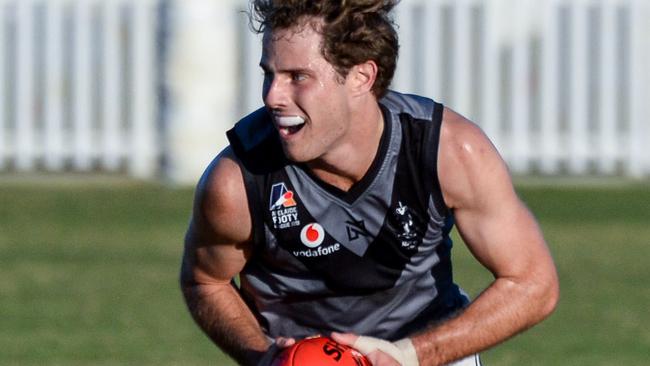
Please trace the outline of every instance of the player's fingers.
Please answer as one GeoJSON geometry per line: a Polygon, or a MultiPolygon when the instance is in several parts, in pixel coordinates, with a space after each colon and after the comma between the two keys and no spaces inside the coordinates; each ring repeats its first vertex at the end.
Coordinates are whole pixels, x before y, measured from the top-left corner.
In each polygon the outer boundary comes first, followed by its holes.
{"type": "Polygon", "coordinates": [[[277,337],[275,341],[275,344],[280,348],[286,348],[290,347],[296,343],[295,339],[293,338],[279,337],[277,337]]]}
{"type": "Polygon", "coordinates": [[[353,346],[359,337],[360,336],[350,333],[341,333],[333,332],[329,335],[333,340],[341,344],[343,344],[349,346],[353,346]]]}
{"type": "Polygon", "coordinates": [[[366,356],[370,362],[373,366],[402,366],[396,359],[380,350],[376,350],[366,355],[366,356]]]}
{"type": "Polygon", "coordinates": [[[364,355],[369,355],[378,350],[386,356],[398,361],[397,365],[407,365],[404,361],[404,357],[402,351],[394,344],[385,340],[372,337],[360,336],[352,346],[364,355]]]}

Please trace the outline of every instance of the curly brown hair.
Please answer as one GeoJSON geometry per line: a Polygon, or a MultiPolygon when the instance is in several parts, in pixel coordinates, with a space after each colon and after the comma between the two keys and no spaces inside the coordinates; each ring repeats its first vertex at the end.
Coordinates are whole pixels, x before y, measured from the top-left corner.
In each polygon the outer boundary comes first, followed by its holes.
{"type": "Polygon", "coordinates": [[[399,43],[390,12],[400,0],[251,0],[249,15],[251,28],[258,33],[263,33],[267,30],[286,29],[302,25],[311,19],[322,20],[321,26],[317,30],[323,35],[322,53],[324,57],[342,77],[346,76],[351,68],[366,61],[371,60],[377,64],[378,72],[372,91],[379,98],[385,94],[393,78],[397,62],[399,43]]]}

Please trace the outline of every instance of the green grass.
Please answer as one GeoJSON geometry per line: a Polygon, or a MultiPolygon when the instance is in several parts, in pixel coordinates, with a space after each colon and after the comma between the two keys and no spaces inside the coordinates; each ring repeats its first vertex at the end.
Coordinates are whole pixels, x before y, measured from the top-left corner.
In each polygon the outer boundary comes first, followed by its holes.
{"type": "MultiPolygon", "coordinates": [[[[185,309],[177,284],[177,276],[184,232],[191,208],[192,192],[142,184],[36,184],[13,181],[0,183],[0,365],[232,365],[195,326],[185,309]]],[[[484,354],[484,364],[492,365],[647,365],[650,346],[649,314],[650,292],[648,262],[650,254],[650,187],[639,185],[564,187],[529,185],[520,187],[521,196],[537,215],[556,259],[561,279],[562,297],[557,312],[546,322],[484,354]]],[[[456,244],[455,255],[456,280],[474,296],[489,282],[490,277],[470,256],[461,243],[456,244]]]]}
{"type": "MultiPolygon", "coordinates": [[[[537,216],[553,253],[560,277],[561,299],[556,312],[545,322],[483,355],[483,359],[487,365],[647,365],[650,346],[650,331],[647,326],[650,322],[650,288],[647,282],[650,278],[647,264],[650,252],[650,185],[615,185],[611,186],[533,186],[519,187],[520,196],[537,216]]],[[[462,246],[457,246],[456,279],[475,296],[490,277],[483,269],[476,265],[462,246]]]]}

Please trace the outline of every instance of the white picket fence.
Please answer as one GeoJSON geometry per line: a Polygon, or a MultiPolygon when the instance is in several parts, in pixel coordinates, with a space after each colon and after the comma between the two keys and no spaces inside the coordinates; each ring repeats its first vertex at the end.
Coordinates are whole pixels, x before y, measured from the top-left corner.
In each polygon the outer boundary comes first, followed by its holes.
{"type": "Polygon", "coordinates": [[[156,123],[156,94],[155,1],[92,0],[0,0],[0,170],[23,171],[112,171],[125,172],[136,177],[152,177],[157,170],[160,145],[156,123]]]}
{"type": "MultiPolygon", "coordinates": [[[[645,120],[650,112],[650,0],[402,0],[395,13],[402,45],[394,89],[423,94],[437,99],[480,124],[516,173],[623,175],[637,177],[650,176],[650,124],[645,120]]],[[[161,0],[0,0],[0,172],[25,171],[116,171],[139,177],[175,176],[160,162],[192,146],[191,140],[172,152],[174,134],[187,128],[200,128],[200,124],[163,117],[157,73],[160,67],[193,67],[184,61],[165,66],[155,43],[169,40],[155,37],[161,0]]],[[[214,77],[238,75],[239,85],[215,80],[216,96],[234,106],[231,111],[216,111],[207,118],[222,121],[225,129],[240,116],[261,105],[261,74],[258,66],[260,50],[259,37],[250,33],[240,11],[246,7],[246,0],[219,1],[220,15],[229,14],[236,30],[209,34],[238,35],[239,40],[216,40],[217,44],[237,45],[230,51],[221,52],[220,58],[233,57],[242,62],[218,63],[236,67],[214,73],[214,77]]],[[[208,15],[191,13],[189,26],[200,27],[202,22],[214,27],[208,15]]],[[[185,100],[202,101],[192,97],[193,90],[184,88],[185,100]]],[[[191,0],[169,1],[179,7],[191,0]]],[[[183,75],[176,70],[167,70],[170,75],[183,75]]],[[[175,113],[185,119],[192,113],[175,113]]]]}
{"type": "MultiPolygon", "coordinates": [[[[400,56],[393,89],[422,94],[442,102],[475,121],[483,128],[516,173],[625,175],[637,177],[650,176],[650,123],[647,119],[650,112],[650,0],[402,0],[396,14],[400,37],[400,56]]],[[[246,109],[259,105],[261,77],[253,73],[244,77],[246,84],[246,109]]],[[[259,58],[259,40],[251,35],[246,50],[248,63],[243,69],[255,72],[259,58]]]]}

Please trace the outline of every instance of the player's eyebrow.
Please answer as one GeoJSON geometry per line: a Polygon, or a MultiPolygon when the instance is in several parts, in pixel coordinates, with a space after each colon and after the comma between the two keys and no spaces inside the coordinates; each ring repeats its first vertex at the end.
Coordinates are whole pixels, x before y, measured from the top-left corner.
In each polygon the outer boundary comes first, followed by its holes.
{"type": "MultiPolygon", "coordinates": [[[[306,68],[296,67],[297,68],[293,68],[279,69],[273,72],[277,73],[296,73],[307,74],[311,72],[311,70],[306,68]]],[[[271,72],[270,68],[267,63],[263,62],[259,62],[259,66],[263,71],[267,72],[271,72]]]]}

